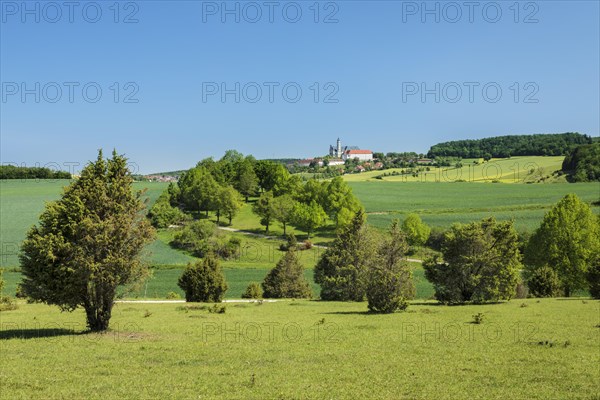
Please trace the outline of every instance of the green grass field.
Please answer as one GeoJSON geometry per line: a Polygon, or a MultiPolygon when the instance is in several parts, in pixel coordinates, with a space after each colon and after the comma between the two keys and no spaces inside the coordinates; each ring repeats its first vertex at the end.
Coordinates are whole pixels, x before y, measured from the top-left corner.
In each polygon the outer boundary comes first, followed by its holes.
{"type": "MultiPolygon", "coordinates": [[[[63,187],[69,184],[70,180],[0,180],[0,233],[1,249],[0,266],[8,266],[13,267],[18,265],[18,249],[28,230],[32,225],[38,222],[39,215],[43,212],[45,202],[59,199],[63,187]]],[[[156,199],[169,184],[152,182],[135,182],[134,187],[139,190],[145,189],[149,204],[153,204],[156,199]]],[[[160,245],[155,245],[155,254],[163,250],[160,245]]]]}
{"type": "Polygon", "coordinates": [[[285,301],[261,304],[227,304],[226,314],[211,314],[201,307],[181,304],[117,304],[114,309],[110,332],[103,334],[84,333],[85,317],[82,310],[63,314],[55,307],[22,303],[16,311],[1,312],[0,351],[0,399],[138,399],[142,398],[205,399],[368,399],[598,399],[600,375],[600,302],[580,299],[527,299],[491,305],[441,306],[428,302],[414,302],[406,312],[384,315],[366,314],[366,304],[310,301],[285,301]],[[484,323],[472,324],[473,314],[484,313],[484,323]]]}
{"type": "MultiPolygon", "coordinates": [[[[446,228],[456,222],[464,223],[481,219],[493,215],[500,219],[514,218],[516,229],[532,231],[538,227],[545,213],[566,194],[575,193],[583,200],[589,203],[600,201],[600,187],[598,183],[559,184],[513,184],[491,183],[468,183],[464,182],[448,183],[389,182],[376,181],[372,182],[350,182],[354,193],[361,201],[367,210],[369,222],[378,227],[383,228],[388,226],[393,218],[403,218],[409,213],[418,213],[428,225],[446,228]]],[[[600,207],[594,205],[593,210],[600,214],[600,207]]]]}

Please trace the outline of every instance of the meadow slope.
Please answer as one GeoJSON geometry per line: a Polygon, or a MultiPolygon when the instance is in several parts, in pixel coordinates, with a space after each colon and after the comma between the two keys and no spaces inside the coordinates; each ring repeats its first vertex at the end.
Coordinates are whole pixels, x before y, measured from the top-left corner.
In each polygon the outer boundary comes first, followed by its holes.
{"type": "Polygon", "coordinates": [[[2,359],[0,366],[0,399],[138,399],[142,398],[205,399],[445,399],[597,399],[600,366],[600,302],[580,299],[526,299],[491,305],[441,306],[431,302],[413,302],[406,312],[384,315],[368,314],[366,304],[310,301],[283,301],[261,304],[228,304],[226,314],[210,314],[202,304],[118,304],[113,311],[112,330],[104,334],[84,333],[85,316],[82,310],[63,314],[57,308],[36,304],[21,304],[18,310],[1,313],[0,348],[2,359]],[[485,313],[484,324],[471,324],[475,313],[485,313]]]}

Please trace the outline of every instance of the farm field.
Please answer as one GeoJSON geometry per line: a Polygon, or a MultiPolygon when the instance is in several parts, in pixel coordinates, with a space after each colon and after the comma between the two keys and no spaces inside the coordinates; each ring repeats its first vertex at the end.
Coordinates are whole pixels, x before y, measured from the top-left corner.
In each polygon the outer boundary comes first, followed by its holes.
{"type": "MultiPolygon", "coordinates": [[[[69,184],[70,180],[0,180],[0,225],[1,249],[0,266],[9,266],[13,267],[18,265],[18,246],[24,238],[29,228],[38,221],[39,216],[43,211],[45,202],[59,199],[63,187],[69,184]]],[[[153,203],[168,185],[164,183],[144,182],[135,182],[134,187],[139,190],[146,189],[149,204],[153,203]]]]}
{"type": "MultiPolygon", "coordinates": [[[[493,215],[498,219],[507,219],[514,218],[516,229],[520,231],[532,231],[538,227],[545,213],[557,202],[568,193],[575,193],[584,201],[590,203],[600,201],[600,187],[597,183],[555,184],[517,184],[469,183],[463,182],[449,183],[387,182],[376,181],[372,182],[350,182],[354,193],[361,201],[367,210],[369,223],[381,228],[387,227],[393,218],[403,218],[409,213],[418,213],[425,223],[435,227],[446,228],[456,222],[464,223],[477,220],[493,215]]],[[[594,212],[600,213],[600,207],[596,204],[593,208],[594,212]]]]}
{"type": "Polygon", "coordinates": [[[600,340],[600,301],[569,299],[516,300],[494,305],[439,306],[431,302],[413,302],[407,311],[388,315],[366,314],[366,304],[310,301],[281,301],[274,303],[227,304],[225,314],[211,314],[200,304],[116,304],[109,332],[102,334],[84,333],[85,312],[61,313],[57,307],[21,303],[17,310],[3,313],[0,336],[2,399],[27,398],[82,398],[91,399],[186,398],[245,399],[304,398],[457,399],[466,397],[477,399],[597,399],[600,376],[598,344],[600,340]],[[471,323],[476,312],[486,317],[481,325],[471,323]]]}
{"type": "MultiPolygon", "coordinates": [[[[477,159],[478,165],[474,164],[472,159],[466,159],[462,161],[462,168],[448,167],[437,168],[430,165],[430,171],[419,172],[417,176],[407,175],[390,175],[394,172],[399,174],[404,168],[398,168],[382,171],[371,171],[360,173],[344,175],[344,179],[349,182],[359,182],[377,180],[378,175],[383,181],[398,182],[431,182],[448,183],[461,181],[482,183],[496,181],[503,183],[515,183],[534,182],[543,177],[551,176],[553,172],[560,170],[562,166],[563,156],[529,156],[525,157],[513,157],[506,159],[492,159],[487,162],[477,159]]],[[[550,181],[567,182],[564,178],[551,177],[550,181]]],[[[422,168],[427,168],[427,165],[421,165],[422,168]]]]}

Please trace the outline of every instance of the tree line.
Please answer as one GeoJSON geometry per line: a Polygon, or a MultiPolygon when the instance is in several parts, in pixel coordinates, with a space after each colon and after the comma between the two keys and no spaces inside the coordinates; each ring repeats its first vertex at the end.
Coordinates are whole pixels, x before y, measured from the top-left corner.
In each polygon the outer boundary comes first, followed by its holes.
{"type": "Polygon", "coordinates": [[[173,224],[180,224],[189,220],[191,215],[206,215],[210,212],[215,212],[218,224],[223,216],[230,224],[239,211],[244,201],[248,202],[250,197],[259,196],[252,206],[253,212],[258,216],[267,234],[274,221],[282,224],[285,235],[290,224],[307,233],[308,238],[316,230],[330,222],[337,228],[349,222],[353,214],[362,207],[350,188],[343,179],[337,177],[328,182],[313,179],[303,182],[297,175],[292,175],[284,165],[268,160],[257,160],[251,156],[245,156],[234,150],[229,150],[220,160],[215,161],[211,158],[200,161],[195,167],[183,173],[177,184],[171,184],[150,210],[149,216],[155,227],[163,228],[173,224]]]}
{"type": "Polygon", "coordinates": [[[428,153],[428,157],[445,157],[482,158],[486,159],[495,158],[505,158],[513,156],[558,156],[565,155],[579,145],[592,143],[592,137],[576,133],[563,133],[557,134],[512,135],[470,140],[460,140],[441,143],[432,146],[428,153]]]}
{"type": "Polygon", "coordinates": [[[562,165],[562,171],[568,174],[568,180],[572,182],[589,182],[600,181],[600,142],[597,141],[593,143],[579,146],[573,149],[565,158],[562,165]]]}
{"type": "Polygon", "coordinates": [[[71,179],[71,173],[64,171],[55,171],[45,167],[22,167],[10,165],[0,165],[0,179],[71,179]]]}

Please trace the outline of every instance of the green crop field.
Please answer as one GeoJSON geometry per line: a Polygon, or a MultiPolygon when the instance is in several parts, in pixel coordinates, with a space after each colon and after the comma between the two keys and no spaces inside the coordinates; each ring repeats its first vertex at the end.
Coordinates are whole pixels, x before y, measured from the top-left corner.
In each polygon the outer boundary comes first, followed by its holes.
{"type": "Polygon", "coordinates": [[[514,157],[507,159],[493,159],[487,162],[480,160],[462,160],[462,168],[448,167],[437,168],[429,165],[429,172],[426,165],[420,165],[424,170],[417,173],[417,175],[393,175],[393,173],[400,174],[403,168],[397,168],[381,171],[371,171],[344,175],[344,179],[349,182],[361,182],[375,180],[379,177],[384,181],[397,182],[441,182],[445,183],[461,181],[472,182],[489,182],[496,181],[504,183],[520,183],[535,182],[544,177],[554,182],[567,182],[564,178],[552,177],[552,173],[561,169],[564,156],[551,156],[547,157],[537,156],[529,156],[525,157],[514,157]]]}
{"type": "MultiPolygon", "coordinates": [[[[0,180],[0,225],[1,249],[0,266],[18,266],[18,248],[30,227],[37,222],[46,202],[58,199],[62,192],[62,188],[69,184],[70,180],[0,180]]],[[[144,182],[135,182],[134,187],[139,190],[145,188],[149,204],[152,204],[168,185],[164,183],[144,182]]],[[[156,245],[157,251],[161,249],[160,245],[156,245]]]]}
{"type": "MultiPolygon", "coordinates": [[[[586,202],[590,203],[600,201],[600,187],[598,183],[561,184],[513,184],[491,183],[470,183],[464,182],[448,183],[390,182],[375,181],[371,182],[350,182],[354,193],[361,201],[367,210],[369,222],[378,227],[387,227],[393,218],[403,218],[409,213],[418,213],[428,225],[446,228],[456,222],[465,223],[493,215],[500,219],[514,218],[516,229],[532,231],[538,226],[546,212],[557,202],[568,193],[575,193],[586,202]]],[[[600,208],[596,204],[593,208],[596,213],[600,213],[600,208]]]]}
{"type": "Polygon", "coordinates": [[[61,313],[57,307],[20,303],[18,310],[1,313],[0,350],[2,361],[0,368],[0,398],[93,399],[137,399],[141,398],[214,399],[355,399],[368,398],[391,399],[597,399],[600,361],[600,302],[580,299],[527,299],[489,305],[439,306],[431,302],[413,302],[406,312],[385,315],[367,314],[366,304],[310,301],[279,301],[275,303],[227,304],[225,314],[211,314],[200,304],[117,304],[113,310],[112,329],[104,334],[84,333],[85,312],[61,313]],[[473,314],[484,313],[484,323],[473,325],[473,314]]]}

